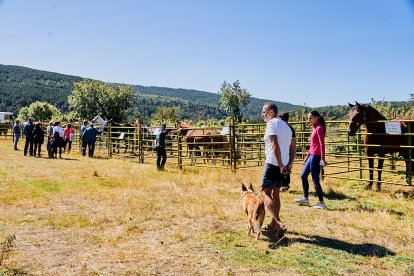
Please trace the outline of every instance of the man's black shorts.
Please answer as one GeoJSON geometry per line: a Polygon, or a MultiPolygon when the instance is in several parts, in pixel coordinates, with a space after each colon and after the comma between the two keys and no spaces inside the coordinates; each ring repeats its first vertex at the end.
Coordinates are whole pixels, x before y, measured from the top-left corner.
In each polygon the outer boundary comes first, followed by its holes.
{"type": "Polygon", "coordinates": [[[263,191],[266,188],[279,188],[282,186],[283,180],[283,175],[280,171],[279,167],[268,163],[266,163],[263,170],[262,175],[262,180],[261,187],[263,191]]]}

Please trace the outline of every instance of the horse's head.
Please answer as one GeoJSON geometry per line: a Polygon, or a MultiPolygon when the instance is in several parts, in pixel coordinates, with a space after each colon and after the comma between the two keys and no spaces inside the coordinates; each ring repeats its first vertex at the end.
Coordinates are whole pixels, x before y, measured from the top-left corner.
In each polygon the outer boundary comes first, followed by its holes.
{"type": "Polygon", "coordinates": [[[351,109],[349,113],[350,120],[349,122],[348,133],[350,136],[354,136],[362,124],[366,123],[366,113],[367,107],[366,105],[362,105],[356,102],[355,106],[349,103],[349,105],[351,109]]]}
{"type": "Polygon", "coordinates": [[[91,122],[94,122],[96,124],[98,129],[103,129],[107,123],[109,121],[107,121],[103,119],[98,115],[92,119],[91,122]]]}

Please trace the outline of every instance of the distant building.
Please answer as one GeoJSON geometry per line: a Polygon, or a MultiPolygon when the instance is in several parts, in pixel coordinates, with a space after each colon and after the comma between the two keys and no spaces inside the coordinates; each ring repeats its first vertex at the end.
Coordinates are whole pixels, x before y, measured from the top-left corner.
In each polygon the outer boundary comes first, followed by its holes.
{"type": "Polygon", "coordinates": [[[13,113],[11,112],[0,112],[0,123],[12,123],[13,121],[13,113]]]}

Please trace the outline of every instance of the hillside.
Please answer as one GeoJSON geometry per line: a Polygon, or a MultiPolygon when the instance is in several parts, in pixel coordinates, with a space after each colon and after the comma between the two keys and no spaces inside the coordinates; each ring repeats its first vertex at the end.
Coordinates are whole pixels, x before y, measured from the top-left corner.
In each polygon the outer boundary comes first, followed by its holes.
{"type": "MultiPolygon", "coordinates": [[[[54,104],[64,112],[69,112],[67,99],[73,88],[73,83],[84,79],[78,76],[73,76],[39,70],[19,66],[7,65],[0,65],[0,110],[14,112],[16,116],[20,108],[26,106],[35,101],[45,101],[54,104]]],[[[175,106],[179,106],[183,118],[196,120],[214,118],[218,119],[227,117],[224,112],[219,106],[219,94],[202,91],[187,89],[179,89],[163,87],[132,85],[137,94],[134,106],[128,113],[130,115],[138,115],[144,118],[150,117],[155,111],[157,106],[165,106],[170,107],[175,106]]],[[[251,102],[247,108],[243,109],[243,113],[247,116],[259,116],[262,105],[269,100],[255,98],[251,98],[251,102]]],[[[276,102],[281,110],[294,110],[302,107],[282,102],[276,102]]]]}
{"type": "MultiPolygon", "coordinates": [[[[193,102],[204,104],[208,104],[213,106],[217,106],[219,102],[220,94],[216,93],[188,89],[160,87],[149,86],[149,87],[138,85],[134,85],[135,90],[143,94],[159,95],[169,97],[175,97],[193,102]]],[[[252,116],[256,115],[260,111],[263,106],[263,104],[273,100],[264,99],[260,99],[253,97],[250,98],[250,103],[243,111],[245,115],[252,116]]],[[[303,106],[295,105],[289,103],[283,102],[276,102],[276,103],[280,110],[289,111],[297,109],[303,108],[303,106]]]]}

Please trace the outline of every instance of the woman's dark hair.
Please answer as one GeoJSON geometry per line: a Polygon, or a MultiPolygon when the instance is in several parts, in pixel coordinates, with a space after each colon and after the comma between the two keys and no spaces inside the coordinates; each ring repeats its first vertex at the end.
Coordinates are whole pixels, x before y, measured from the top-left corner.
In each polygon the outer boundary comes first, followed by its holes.
{"type": "Polygon", "coordinates": [[[289,113],[288,112],[284,112],[280,114],[280,117],[283,121],[288,122],[289,118],[289,113]]]}
{"type": "Polygon", "coordinates": [[[318,111],[315,110],[310,112],[311,115],[317,118],[318,122],[322,125],[323,128],[325,133],[326,133],[326,125],[324,117],[321,115],[320,115],[318,111]]]}
{"type": "Polygon", "coordinates": [[[67,128],[71,128],[72,127],[70,122],[69,124],[68,122],[67,127],[67,128]]]}

